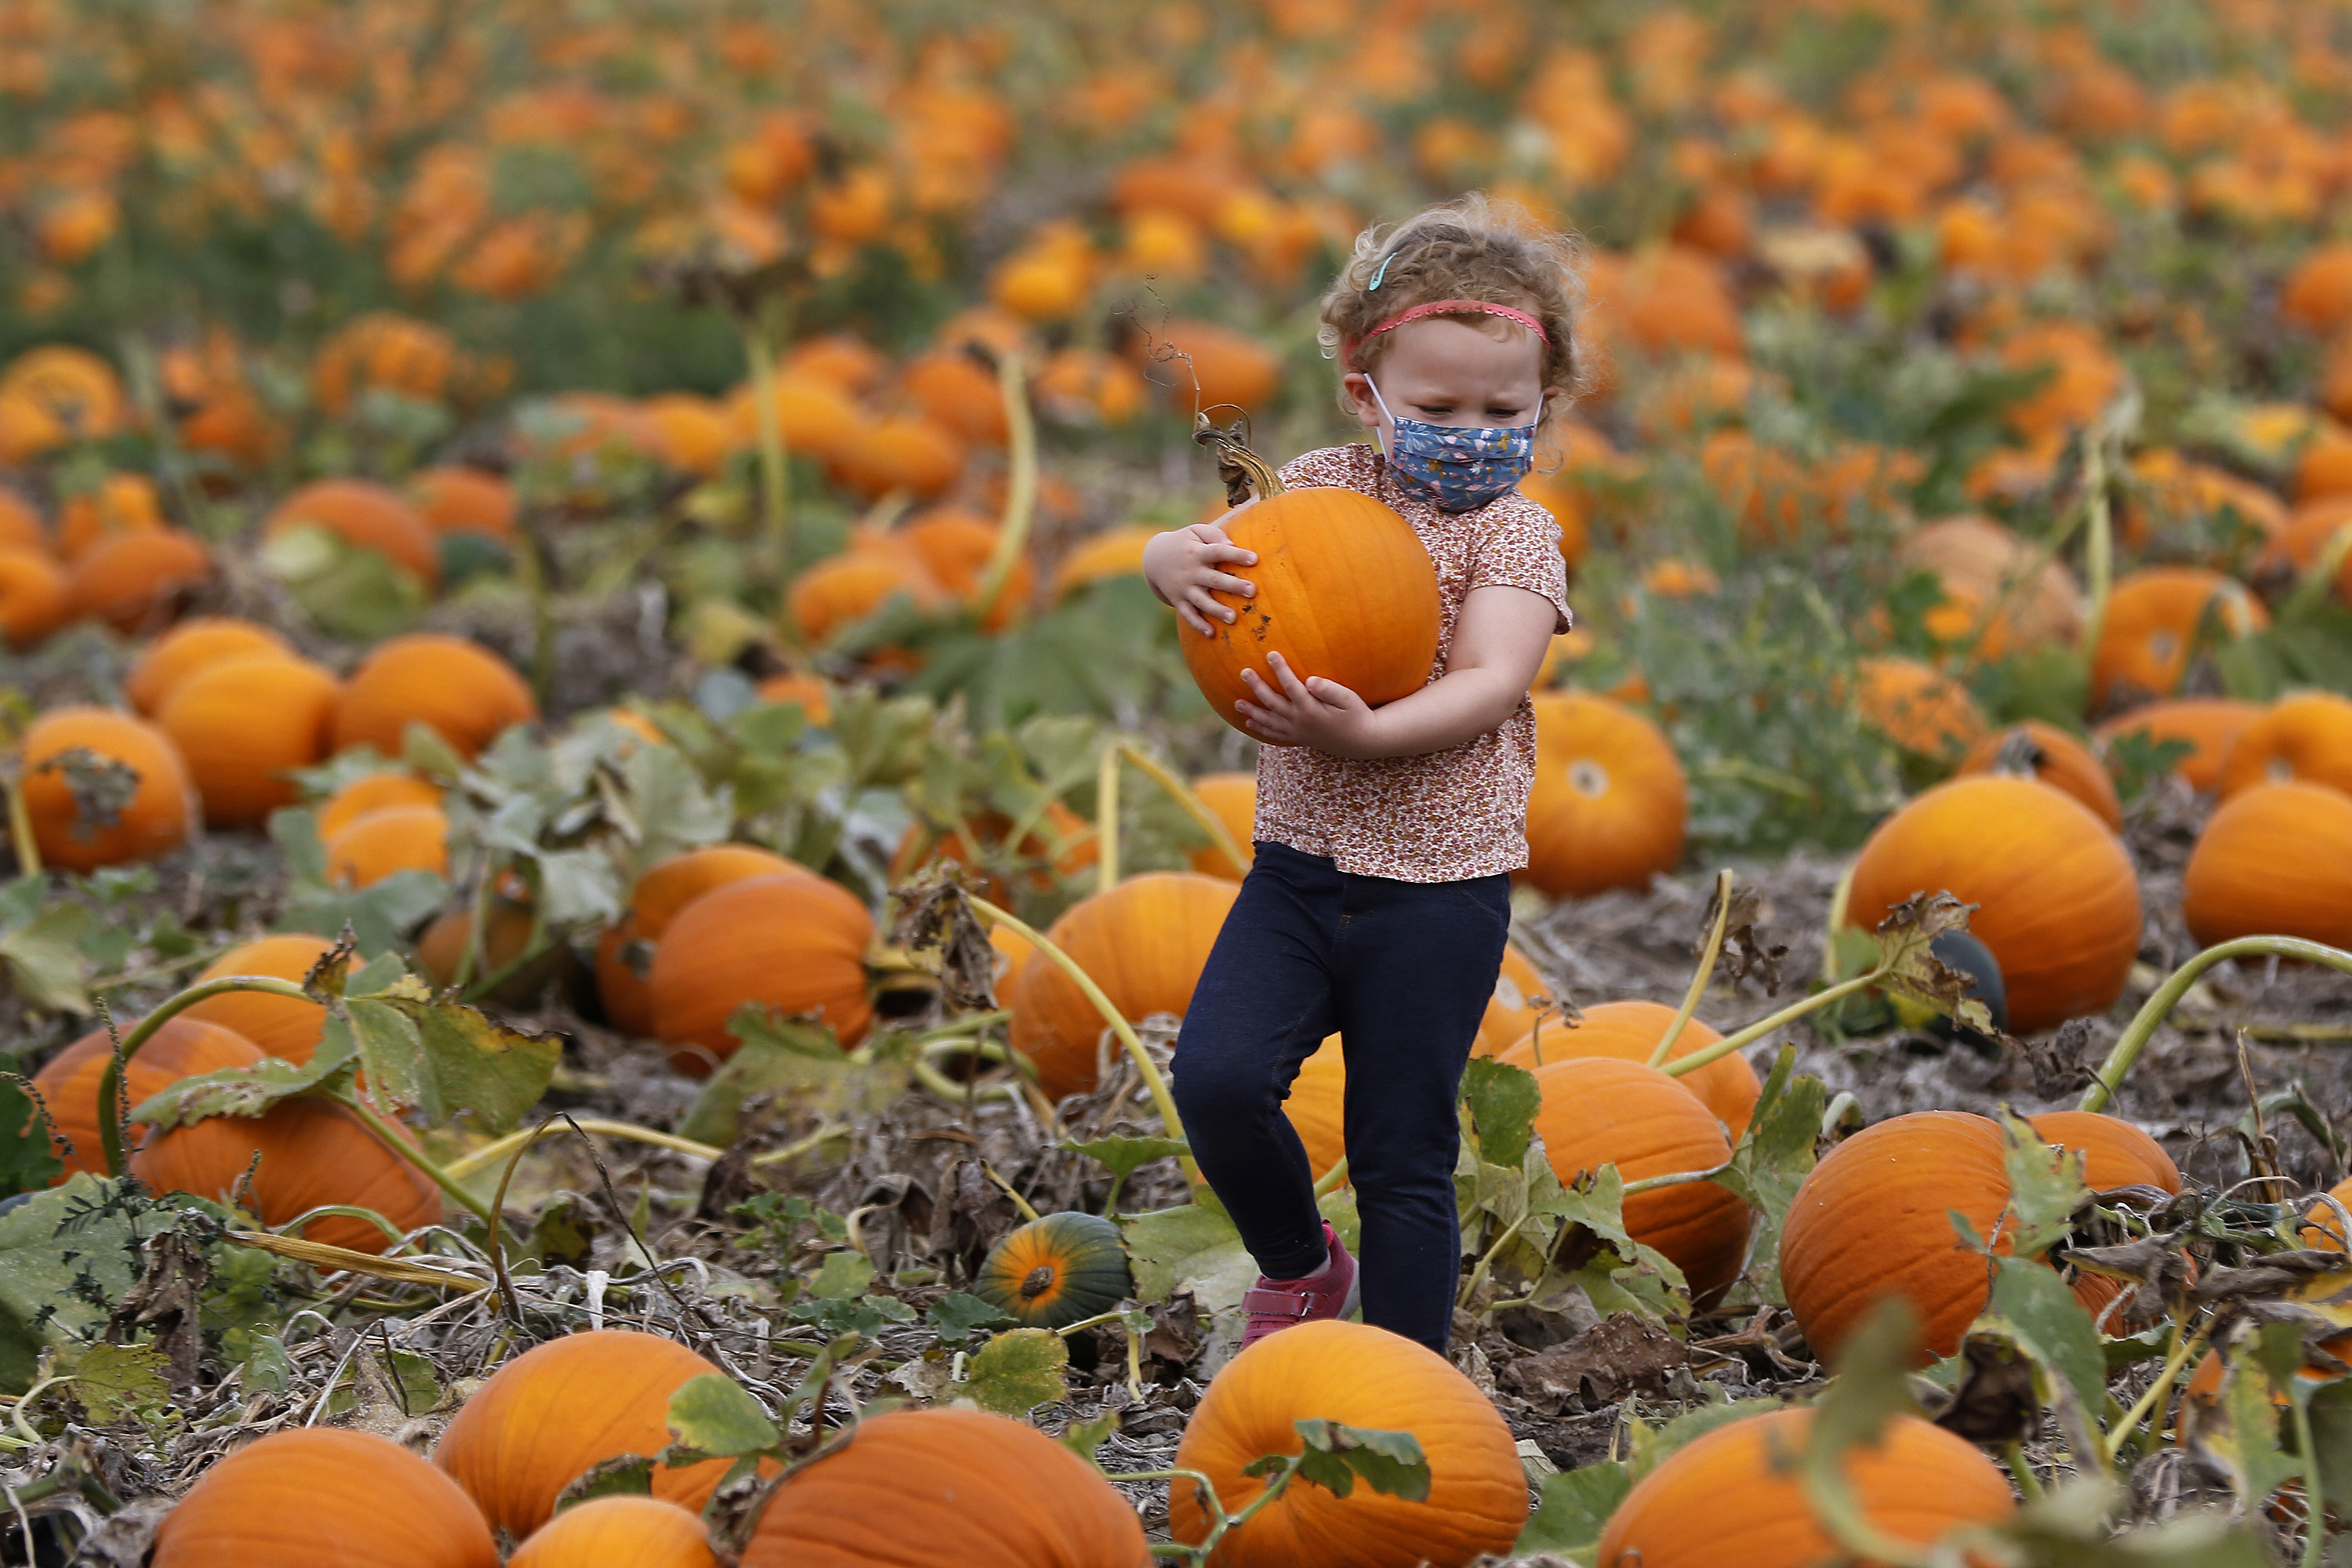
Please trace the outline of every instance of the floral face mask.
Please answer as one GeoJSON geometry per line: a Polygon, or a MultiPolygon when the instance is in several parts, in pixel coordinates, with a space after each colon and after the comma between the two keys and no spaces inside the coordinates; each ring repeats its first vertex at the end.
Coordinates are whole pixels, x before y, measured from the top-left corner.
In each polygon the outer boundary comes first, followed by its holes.
{"type": "Polygon", "coordinates": [[[1445,426],[1393,416],[1377,387],[1367,376],[1377,402],[1394,427],[1393,438],[1384,443],[1388,461],[1403,485],[1421,492],[1442,510],[1463,511],[1483,507],[1512,489],[1533,467],[1536,426],[1478,428],[1445,426]]]}

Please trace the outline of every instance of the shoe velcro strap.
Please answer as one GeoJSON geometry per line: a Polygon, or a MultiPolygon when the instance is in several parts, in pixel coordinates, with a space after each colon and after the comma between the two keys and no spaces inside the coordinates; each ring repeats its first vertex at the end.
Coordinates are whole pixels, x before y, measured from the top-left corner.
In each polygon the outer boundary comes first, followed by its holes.
{"type": "Polygon", "coordinates": [[[1313,1298],[1304,1293],[1261,1289],[1251,1289],[1244,1293],[1242,1304],[1245,1311],[1255,1315],[1277,1315],[1304,1319],[1314,1310],[1313,1298]]]}

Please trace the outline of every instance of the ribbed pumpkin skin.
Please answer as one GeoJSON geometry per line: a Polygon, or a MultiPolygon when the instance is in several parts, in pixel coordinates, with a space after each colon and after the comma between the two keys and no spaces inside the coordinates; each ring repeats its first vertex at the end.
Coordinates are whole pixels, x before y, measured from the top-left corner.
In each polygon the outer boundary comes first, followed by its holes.
{"type": "Polygon", "coordinates": [[[537,719],[537,702],[520,675],[499,657],[464,638],[434,634],[415,634],[387,639],[370,653],[346,682],[336,713],[332,737],[337,752],[367,743],[388,759],[402,756],[407,724],[421,721],[469,759],[511,725],[537,719]]]}
{"type": "Polygon", "coordinates": [[[2133,572],[2114,584],[2092,663],[2092,700],[2095,707],[2136,692],[2142,699],[2168,697],[2179,689],[2202,619],[2210,605],[2215,618],[2208,650],[2269,624],[2268,614],[2244,585],[2209,569],[2190,566],[2158,566],[2133,572]]]}
{"type": "MultiPolygon", "coordinates": [[[[180,1016],[209,1021],[236,1031],[253,1043],[263,1054],[298,1064],[307,1062],[316,1051],[327,1017],[327,1008],[313,1002],[245,991],[216,995],[189,1006],[180,1016]]],[[[224,953],[197,976],[200,982],[233,975],[262,975],[300,984],[332,943],[326,938],[305,934],[281,934],[263,938],[224,953]]]]}
{"type": "Polygon", "coordinates": [[[2106,1009],[2120,994],[2138,950],[2142,923],[2136,873],[2117,838],[2077,800],[2036,780],[1979,775],[1954,780],[1917,796],[1874,831],[1855,861],[1846,923],[1866,931],[1876,927],[1890,908],[1920,891],[1948,890],[1978,908],[1969,928],[1995,954],[2007,988],[2011,1028],[2025,1034],[2106,1009]]]}
{"type": "Polygon", "coordinates": [[[67,606],[69,616],[100,618],[121,633],[132,633],[164,616],[176,596],[210,577],[213,564],[204,542],[178,528],[112,533],[73,560],[67,579],[67,606]]]}
{"type": "MultiPolygon", "coordinates": [[[[278,1226],[318,1206],[338,1205],[370,1208],[403,1233],[440,1219],[442,1194],[419,1170],[384,1145],[373,1131],[345,1107],[320,1099],[298,1098],[280,1101],[259,1118],[217,1116],[147,1136],[130,1162],[131,1172],[158,1192],[184,1191],[200,1197],[226,1199],[259,1153],[249,1201],[265,1223],[278,1226]]],[[[302,1233],[308,1239],[380,1255],[392,1245],[380,1228],[359,1218],[331,1215],[311,1222],[302,1233]]]]}
{"type": "Polygon", "coordinates": [[[936,1407],[891,1412],[862,1422],[843,1448],[793,1473],[767,1502],[740,1560],[740,1568],[1143,1568],[1150,1554],[1134,1510],[1092,1467],[1027,1424],[977,1411],[936,1407]]]}
{"type": "Polygon", "coordinates": [[[446,845],[447,817],[438,806],[397,806],[365,814],[325,839],[329,880],[339,886],[361,889],[403,869],[424,869],[446,876],[448,868],[446,845]]]}
{"type": "Polygon", "coordinates": [[[207,823],[216,826],[257,826],[276,809],[294,804],[299,795],[289,772],[314,765],[327,755],[339,685],[331,672],[310,661],[287,655],[264,653],[239,656],[208,663],[174,684],[157,721],[180,749],[203,804],[207,823]]]}
{"type": "MultiPolygon", "coordinates": [[[[1679,1081],[1642,1063],[1603,1056],[1555,1062],[1534,1072],[1543,1100],[1535,1123],[1555,1173],[1564,1184],[1612,1163],[1627,1183],[1652,1176],[1712,1169],[1728,1160],[1732,1149],[1717,1116],[1679,1081]]],[[[1723,1187],[1703,1182],[1663,1187],[1625,1198],[1622,1213],[1628,1233],[1637,1241],[1658,1250],[1683,1269],[1695,1298],[1703,1300],[1729,1283],[1743,1266],[1753,1217],[1746,1205],[1723,1187]]]]}
{"type": "Polygon", "coordinates": [[[1245,668],[1274,682],[1267,655],[1279,651],[1301,680],[1320,676],[1346,687],[1374,707],[1420,690],[1433,674],[1441,626],[1435,567],[1410,524],[1382,502],[1344,488],[1320,486],[1284,491],[1225,520],[1230,542],[1258,555],[1255,566],[1227,565],[1225,570],[1257,585],[1252,599],[1219,598],[1238,612],[1237,620],[1205,637],[1186,626],[1180,633],[1183,658],[1203,696],[1230,725],[1247,732],[1234,704],[1250,696],[1241,676],[1245,668]]]}
{"type": "MultiPolygon", "coordinates": [[[[1801,1454],[1812,1412],[1790,1408],[1765,1412],[1712,1431],[1671,1455],[1631,1490],[1611,1516],[1595,1559],[1600,1568],[1811,1568],[1843,1560],[1839,1549],[1816,1522],[1800,1479],[1777,1468],[1776,1454],[1801,1454]]],[[[1965,1525],[1999,1523],[2016,1509],[2007,1482],[1996,1467],[1968,1441],[1910,1415],[1896,1415],[1875,1447],[1850,1450],[1842,1467],[1864,1518],[1894,1539],[1924,1546],[1965,1525]]]]}
{"type": "Polygon", "coordinates": [[[2205,946],[2245,935],[2275,934],[2303,938],[2339,948],[2352,946],[2352,797],[2315,784],[2286,783],[2254,784],[2229,799],[2208,820],[2183,872],[2181,900],[2183,917],[2191,934],[2205,946]]]}
{"type": "MultiPolygon", "coordinates": [[[[687,1381],[721,1369],[677,1342],[635,1331],[604,1330],[572,1334],[538,1346],[503,1366],[465,1404],[441,1437],[433,1462],[457,1480],[495,1528],[522,1539],[548,1522],[560,1491],[581,1474],[605,1459],[626,1454],[655,1457],[672,1444],[666,1422],[670,1397],[687,1381]]],[[[729,1461],[710,1460],[677,1469],[658,1466],[653,1472],[652,1496],[698,1511],[724,1476],[729,1461]]]]}
{"type": "Polygon", "coordinates": [[[2022,730],[2041,754],[2033,776],[2079,801],[2113,831],[2120,832],[2124,822],[2115,782],[2104,764],[2079,738],[2042,721],[2028,720],[1986,735],[1966,752],[1956,771],[1964,775],[1996,772],[2000,753],[2011,735],[2022,730]]]}
{"type": "Polygon", "coordinates": [[[2183,1189],[2177,1163],[2157,1141],[2138,1125],[2103,1113],[2061,1110],[2029,1117],[2027,1121],[2045,1142],[2083,1154],[2085,1182],[2095,1192],[2133,1184],[2153,1185],[2176,1194],[2183,1189]]]}
{"type": "Polygon", "coordinates": [[[1930,1111],[1895,1117],[1856,1133],[1825,1156],[1800,1186],[1783,1226],[1779,1263],[1789,1305],[1817,1356],[1832,1358],[1880,1300],[1899,1294],[1913,1303],[1922,1321],[1921,1366],[1953,1352],[1988,1298],[1987,1260],[1964,1247],[1948,1216],[1955,1210],[1966,1217],[1980,1240],[1990,1238],[2010,1195],[2004,1139],[1996,1122],[1969,1113],[1930,1111]]]}
{"type": "Polygon", "coordinates": [[[0,627],[10,647],[22,650],[39,643],[64,625],[68,617],[67,578],[59,564],[41,550],[0,545],[0,627]]]}
{"type": "Polygon", "coordinates": [[[1653,723],[1632,710],[1604,698],[1570,693],[1538,696],[1534,701],[1538,731],[1537,771],[1528,809],[1528,866],[1516,876],[1554,898],[1584,897],[1616,888],[1639,889],[1679,862],[1684,847],[1687,809],[1687,783],[1673,747],[1653,723]]]}
{"type": "MultiPolygon", "coordinates": [[[[1245,855],[1252,853],[1255,817],[1255,773],[1236,772],[1208,774],[1191,781],[1193,792],[1226,827],[1245,855]]],[[[1191,865],[1196,872],[1239,881],[1246,872],[1246,866],[1236,866],[1222,849],[1205,845],[1192,851],[1191,865]]]]}
{"type": "Polygon", "coordinates": [[[385,1438],[355,1430],[319,1427],[278,1431],[237,1450],[211,1467],[162,1524],[157,1535],[152,1568],[498,1568],[497,1546],[481,1515],[461,1490],[428,1463],[385,1438]]]}
{"type": "Polygon", "coordinates": [[[639,975],[622,952],[631,940],[656,946],[678,911],[701,894],[731,882],[804,869],[785,858],[751,846],[730,843],[706,847],[674,856],[653,867],[636,882],[627,914],[601,936],[595,954],[595,972],[607,1018],[617,1030],[643,1038],[655,1031],[649,979],[639,975]]]}
{"type": "Polygon", "coordinates": [[[2294,781],[2325,785],[2352,795],[2352,701],[2332,692],[2310,692],[2283,699],[2248,724],[2225,758],[2218,789],[2224,801],[2257,784],[2294,781]]]}
{"type": "Polygon", "coordinates": [[[2100,725],[2095,733],[2102,744],[2110,745],[2126,734],[2141,733],[2154,742],[2178,739],[2195,747],[2176,764],[2176,771],[2196,792],[2211,793],[2219,787],[2222,767],[2236,742],[2263,710],[2260,704],[2223,698],[2193,698],[2152,703],[2134,709],[2100,725]]]}
{"type": "Polygon", "coordinates": [[[1860,679],[1854,701],[1864,721],[1902,749],[1927,756],[1946,758],[1974,746],[1985,732],[1985,717],[1965,686],[1918,660],[1884,655],[1861,660],[1856,670],[1860,679]]]}
{"type": "MultiPolygon", "coordinates": [[[[32,1077],[46,1103],[53,1129],[72,1142],[72,1152],[57,1147],[65,1166],[58,1181],[79,1170],[105,1175],[98,1090],[112,1053],[111,1042],[102,1027],[75,1040],[32,1077]]],[[[228,1028],[192,1018],[185,1012],[165,1022],[128,1063],[123,1076],[126,1106],[131,1109],[184,1078],[226,1068],[247,1067],[260,1059],[262,1053],[243,1036],[228,1028]]],[[[126,1131],[126,1149],[136,1145],[142,1124],[134,1123],[126,1131]]]]}
{"type": "MultiPolygon", "coordinates": [[[[1174,1465],[1207,1475],[1225,1510],[1239,1512],[1260,1494],[1265,1483],[1242,1469],[1263,1455],[1298,1452],[1297,1420],[1321,1417],[1361,1428],[1412,1432],[1431,1466],[1428,1500],[1413,1503],[1360,1485],[1344,1500],[1318,1487],[1295,1485],[1244,1528],[1228,1535],[1211,1560],[1219,1568],[1412,1568],[1425,1562],[1440,1568],[1460,1568],[1486,1553],[1506,1554],[1527,1519],[1527,1485],[1508,1428],[1490,1401],[1441,1355],[1387,1331],[1338,1319],[1297,1324],[1251,1345],[1219,1372],[1190,1418],[1174,1465]]],[[[1179,1481],[1171,1491],[1171,1533],[1177,1542],[1198,1542],[1209,1523],[1190,1482],[1179,1481]]]]}
{"type": "Polygon", "coordinates": [[[196,824],[200,806],[178,750],[161,730],[130,715],[95,707],[68,706],[44,712],[26,731],[20,747],[23,800],[43,862],[50,868],[80,871],[162,855],[182,844],[196,824]],[[44,769],[44,763],[79,747],[127,766],[139,774],[135,793],[110,826],[82,822],[62,768],[44,769]]]}
{"type": "Polygon", "coordinates": [[[532,1534],[509,1560],[508,1568],[717,1568],[700,1516],[667,1501],[644,1497],[610,1495],[570,1507],[532,1534]]]}
{"type": "Polygon", "coordinates": [[[649,980],[656,1032],[678,1070],[700,1077],[740,1045],[726,1026],[737,1009],[749,1001],[791,1015],[816,1012],[848,1047],[862,1037],[873,1016],[863,963],[872,935],[871,917],[858,900],[834,882],[799,871],[748,879],[710,890],[688,904],[672,921],[656,949],[649,980]]]}
{"type": "Polygon", "coordinates": [[[511,484],[497,474],[461,466],[442,466],[425,469],[409,477],[408,490],[420,516],[436,533],[469,532],[501,541],[512,536],[518,504],[511,484]]]}
{"type": "MultiPolygon", "coordinates": [[[[1529,1069],[1571,1058],[1605,1057],[1647,1064],[1676,1011],[1654,1002],[1610,1002],[1581,1009],[1580,1022],[1572,1027],[1559,1018],[1549,1019],[1497,1054],[1497,1059],[1529,1069]]],[[[1735,1052],[1677,1079],[1725,1124],[1734,1143],[1747,1130],[1760,1095],[1760,1082],[1746,1058],[1735,1052]]],[[[1687,1022],[1670,1057],[1675,1060],[1722,1039],[1720,1033],[1695,1017],[1687,1022]]]]}
{"type": "Polygon", "coordinates": [[[973,1292],[1028,1327],[1057,1329],[1111,1309],[1133,1289],[1120,1230],[1113,1221],[1092,1214],[1070,1212],[1045,1215],[1006,1234],[992,1247],[974,1280],[973,1292]]]}
{"type": "MultiPolygon", "coordinates": [[[[1097,984],[1112,1005],[1131,1023],[1155,1013],[1184,1014],[1226,914],[1238,896],[1239,884],[1194,873],[1154,872],[1135,876],[1073,905],[1055,921],[1045,934],[1097,984]]],[[[1055,1099],[1093,1087],[1097,1080],[1097,1042],[1105,1022],[1076,985],[1055,965],[1041,956],[1023,965],[1010,1002],[1013,1011],[1009,1040],[1036,1065],[1045,1094],[1055,1099]]]]}
{"type": "Polygon", "coordinates": [[[440,788],[423,779],[394,770],[367,774],[342,786],[320,805],[316,828],[322,840],[330,838],[365,815],[403,806],[440,807],[443,797],[440,788]]]}

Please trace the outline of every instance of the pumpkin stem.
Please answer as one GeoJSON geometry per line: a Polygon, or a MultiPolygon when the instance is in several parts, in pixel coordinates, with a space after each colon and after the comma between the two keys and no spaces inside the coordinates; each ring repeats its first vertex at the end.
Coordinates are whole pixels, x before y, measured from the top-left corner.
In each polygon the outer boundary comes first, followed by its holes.
{"type": "Polygon", "coordinates": [[[1676,1014],[1647,1061],[1654,1068],[1666,1061],[1696,1013],[1696,1006],[1717,965],[1729,919],[1734,875],[1728,868],[1718,870],[1713,900],[1713,920],[1710,933],[1702,950],[1700,961],[1676,1014]]]}
{"type": "Polygon", "coordinates": [[[1018,1292],[1024,1300],[1032,1300],[1053,1287],[1055,1280],[1055,1271],[1051,1266],[1040,1264],[1024,1277],[1018,1292]]]}
{"type": "Polygon", "coordinates": [[[1194,441],[1216,452],[1218,475],[1226,487],[1229,507],[1241,505],[1255,491],[1257,499],[1267,500],[1282,493],[1285,488],[1272,466],[1251,449],[1246,441],[1245,420],[1238,420],[1232,426],[1217,426],[1203,414],[1196,414],[1194,441]]]}
{"type": "Polygon", "coordinates": [[[744,326],[744,342],[754,396],[764,519],[780,584],[791,578],[788,483],[789,474],[781,425],[777,376],[777,339],[782,336],[782,300],[772,296],[744,326]]]}
{"type": "MultiPolygon", "coordinates": [[[[96,1102],[102,1108],[114,1108],[121,1092],[121,1075],[132,1057],[171,1019],[182,1011],[213,996],[243,991],[258,992],[308,1001],[315,1001],[300,984],[268,976],[236,975],[216,978],[189,987],[166,999],[124,1036],[101,1075],[96,1102]]],[[[121,1178],[126,1171],[121,1125],[112,1114],[103,1114],[100,1121],[100,1141],[110,1178],[121,1178]]]]}
{"type": "Polygon", "coordinates": [[[2111,436],[2112,411],[2085,429],[2083,438],[2083,474],[2087,527],[2085,554],[2087,605],[2078,647],[2086,664],[2094,658],[2101,637],[2112,589],[2114,546],[2105,444],[2111,436]]]}
{"type": "Polygon", "coordinates": [[[996,606],[1024,549],[1034,523],[1039,473],[1036,431],[1019,353],[1007,351],[992,354],[1008,428],[1008,470],[1006,500],[994,548],[984,570],[971,611],[976,621],[984,624],[996,606]]]}
{"type": "Polygon", "coordinates": [[[1122,745],[1115,741],[1104,746],[1098,765],[1097,826],[1097,892],[1109,892],[1119,881],[1120,815],[1119,788],[1122,745]]]}
{"type": "Polygon", "coordinates": [[[41,855],[32,829],[29,812],[23,796],[19,778],[12,767],[0,775],[0,789],[5,790],[8,830],[19,864],[19,875],[23,878],[39,878],[44,874],[41,855]]]}
{"type": "Polygon", "coordinates": [[[2286,936],[2261,935],[2233,939],[2206,949],[2187,961],[2158,987],[2116,1041],[2077,1107],[2084,1111],[2104,1111],[2160,1025],[2196,982],[2210,967],[2229,958],[2273,955],[2300,959],[2352,974],[2352,953],[2319,943],[2286,936]]]}
{"type": "Polygon", "coordinates": [[[354,1112],[390,1150],[419,1170],[449,1197],[495,1232],[499,1223],[492,1210],[411,1143],[358,1094],[342,1094],[329,1096],[354,1112]]]}

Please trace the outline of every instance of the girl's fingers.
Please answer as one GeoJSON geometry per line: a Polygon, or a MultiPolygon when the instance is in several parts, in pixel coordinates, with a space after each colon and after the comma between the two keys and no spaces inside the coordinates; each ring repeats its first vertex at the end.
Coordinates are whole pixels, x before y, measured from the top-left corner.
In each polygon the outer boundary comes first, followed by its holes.
{"type": "Polygon", "coordinates": [[[1216,601],[1205,588],[1195,586],[1186,590],[1185,599],[1204,617],[1227,624],[1233,623],[1237,617],[1237,611],[1216,601]]]}
{"type": "Polygon", "coordinates": [[[1296,701],[1313,700],[1312,694],[1291,668],[1282,655],[1277,652],[1269,654],[1268,661],[1285,694],[1296,701]]]}
{"type": "Polygon", "coordinates": [[[1175,606],[1181,621],[1187,626],[1205,637],[1215,636],[1215,631],[1192,605],[1187,601],[1180,601],[1175,606]]]}
{"type": "Polygon", "coordinates": [[[1220,574],[1213,576],[1212,584],[1215,589],[1235,594],[1245,598],[1255,597],[1255,584],[1245,579],[1220,574]]]}
{"type": "Polygon", "coordinates": [[[1232,562],[1245,565],[1255,565],[1257,561],[1256,552],[1229,543],[1207,544],[1201,549],[1200,555],[1203,561],[1213,563],[1232,562]]]}

